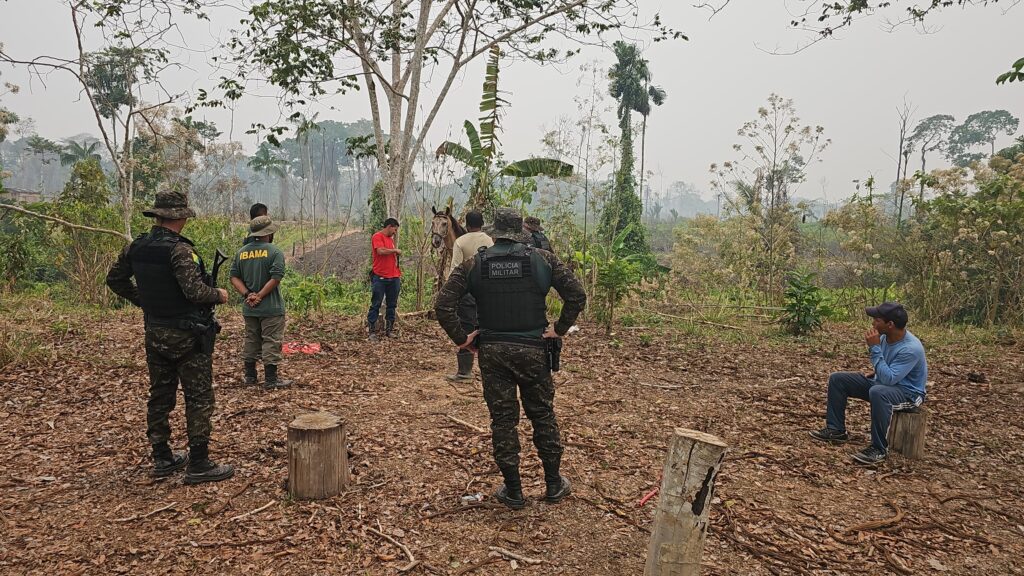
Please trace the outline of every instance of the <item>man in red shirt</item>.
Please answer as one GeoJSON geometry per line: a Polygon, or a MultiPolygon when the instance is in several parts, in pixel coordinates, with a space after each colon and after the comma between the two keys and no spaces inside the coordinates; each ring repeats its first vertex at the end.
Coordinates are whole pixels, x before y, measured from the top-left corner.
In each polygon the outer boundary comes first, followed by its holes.
{"type": "Polygon", "coordinates": [[[372,236],[371,244],[372,250],[372,272],[371,276],[372,290],[371,302],[367,318],[369,337],[371,341],[377,340],[376,326],[382,301],[386,298],[385,331],[386,336],[392,335],[400,291],[400,280],[401,272],[398,265],[398,257],[402,252],[395,247],[394,238],[400,223],[394,218],[388,218],[384,223],[383,228],[372,236]]]}

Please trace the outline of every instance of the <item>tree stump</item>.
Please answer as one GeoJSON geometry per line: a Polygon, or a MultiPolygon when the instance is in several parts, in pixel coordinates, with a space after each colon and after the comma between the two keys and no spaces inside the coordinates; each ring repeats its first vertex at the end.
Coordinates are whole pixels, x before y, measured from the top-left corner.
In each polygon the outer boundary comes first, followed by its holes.
{"type": "Polygon", "coordinates": [[[909,459],[918,459],[923,458],[926,438],[928,414],[926,408],[922,406],[910,411],[898,411],[893,413],[888,435],[889,450],[897,452],[909,459]]]}
{"type": "Polygon", "coordinates": [[[708,515],[714,488],[714,482],[728,446],[714,435],[676,427],[672,437],[663,473],[663,478],[644,572],[645,576],[697,576],[700,571],[702,551],[708,527],[708,515]]]}
{"type": "Polygon", "coordinates": [[[326,412],[317,412],[300,415],[291,422],[288,429],[288,482],[290,495],[299,499],[321,499],[339,494],[349,481],[346,438],[344,422],[340,417],[326,412]]]}

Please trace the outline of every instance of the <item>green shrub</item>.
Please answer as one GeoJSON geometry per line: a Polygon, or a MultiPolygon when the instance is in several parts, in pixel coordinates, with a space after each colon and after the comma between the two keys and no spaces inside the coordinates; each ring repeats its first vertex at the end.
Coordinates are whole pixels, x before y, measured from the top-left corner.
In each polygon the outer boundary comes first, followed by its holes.
{"type": "Polygon", "coordinates": [[[823,292],[814,282],[815,273],[803,271],[796,271],[790,274],[788,282],[784,292],[784,311],[781,320],[791,334],[798,336],[808,334],[820,328],[824,319],[830,312],[824,301],[825,297],[823,292]]]}

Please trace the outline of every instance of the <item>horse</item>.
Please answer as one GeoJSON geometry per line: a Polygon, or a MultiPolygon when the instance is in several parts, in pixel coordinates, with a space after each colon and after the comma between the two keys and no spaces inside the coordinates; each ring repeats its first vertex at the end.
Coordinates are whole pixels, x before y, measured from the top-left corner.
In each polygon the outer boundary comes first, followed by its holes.
{"type": "Polygon", "coordinates": [[[434,250],[440,251],[440,257],[437,264],[435,283],[435,294],[443,284],[452,255],[453,246],[456,239],[467,232],[452,214],[452,209],[450,204],[442,213],[432,206],[433,217],[431,227],[431,243],[434,250]]]}
{"type": "Polygon", "coordinates": [[[454,244],[455,239],[465,234],[466,230],[460,225],[451,212],[451,206],[446,207],[442,213],[438,211],[432,206],[433,216],[431,230],[431,241],[432,245],[435,250],[440,249],[443,243],[446,250],[450,252],[454,244]]]}

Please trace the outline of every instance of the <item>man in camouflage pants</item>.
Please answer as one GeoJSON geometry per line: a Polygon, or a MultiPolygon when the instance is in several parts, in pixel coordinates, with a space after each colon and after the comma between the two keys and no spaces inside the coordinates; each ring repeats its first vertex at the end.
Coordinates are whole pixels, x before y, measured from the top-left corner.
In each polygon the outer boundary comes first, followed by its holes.
{"type": "Polygon", "coordinates": [[[227,303],[227,290],[207,286],[205,265],[190,240],[180,234],[188,219],[195,216],[183,192],[158,192],[154,207],[142,213],[157,220],[149,232],[138,237],[123,251],[108,273],[106,281],[112,291],[144,310],[145,346],[150,378],[150,395],[147,412],[147,435],[152,448],[153,476],[164,477],[188,465],[184,482],[191,484],[223,480],[234,475],[231,465],[218,465],[209,459],[208,450],[214,401],[212,382],[212,338],[215,334],[212,306],[227,303]],[[169,442],[171,434],[168,418],[175,405],[179,380],[185,397],[189,454],[172,452],[169,442]]]}
{"type": "Polygon", "coordinates": [[[521,216],[515,210],[499,209],[495,214],[492,236],[496,243],[453,270],[437,297],[435,310],[439,323],[459,349],[478,351],[484,395],[490,414],[494,457],[505,483],[495,494],[497,500],[514,510],[526,505],[519,474],[520,446],[517,429],[520,410],[517,390],[521,396],[523,408],[533,427],[533,440],[544,468],[547,502],[558,502],[571,493],[570,481],[560,475],[562,447],[553,405],[555,391],[548,361],[546,339],[562,338],[585,306],[586,296],[582,286],[573,274],[554,254],[528,245],[530,237],[523,233],[521,216]],[[467,334],[456,314],[460,300],[467,292],[476,298],[480,329],[467,334]],[[546,314],[546,296],[552,286],[564,300],[559,320],[549,329],[546,314]]]}

